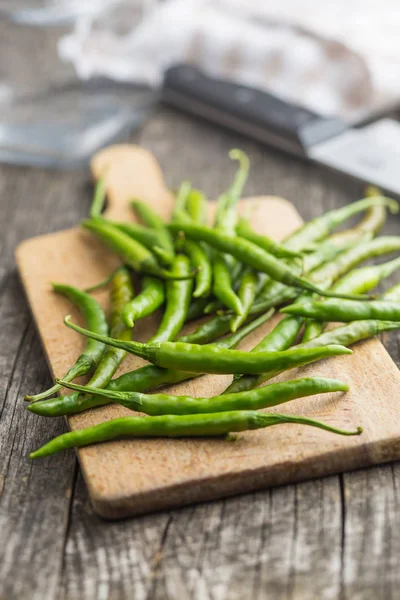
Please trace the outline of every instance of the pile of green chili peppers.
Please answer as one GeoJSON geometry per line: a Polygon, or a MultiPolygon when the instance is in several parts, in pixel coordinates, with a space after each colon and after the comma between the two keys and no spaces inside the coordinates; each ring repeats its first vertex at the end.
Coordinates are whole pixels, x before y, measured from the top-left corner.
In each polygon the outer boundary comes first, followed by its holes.
{"type": "Polygon", "coordinates": [[[109,403],[116,403],[146,415],[125,417],[61,435],[30,454],[31,458],[45,457],[66,448],[77,447],[123,437],[164,437],[221,435],[289,423],[313,426],[341,435],[357,435],[362,429],[343,430],[306,417],[264,412],[270,408],[301,397],[347,391],[347,383],[334,379],[311,377],[266,384],[270,379],[287,370],[334,356],[351,354],[350,345],[379,333],[400,327],[400,283],[379,297],[368,295],[379,283],[400,268],[400,257],[372,266],[358,266],[364,261],[400,251],[400,236],[377,236],[389,212],[398,213],[398,203],[373,191],[366,198],[327,213],[306,223],[281,243],[254,229],[249,219],[238,213],[237,204],[243,194],[249,171],[249,158],[237,148],[229,156],[239,164],[232,184],[218,197],[213,225],[209,225],[209,204],[203,194],[185,180],[178,190],[170,221],[166,224],[149,205],[137,199],[127,199],[138,221],[114,222],[102,216],[106,195],[105,179],[98,180],[89,216],[80,224],[121,258],[121,265],[102,282],[86,290],[79,290],[67,284],[53,284],[54,292],[66,296],[80,311],[87,327],[77,326],[67,315],[65,324],[86,338],[86,345],[76,362],[51,388],[34,396],[26,396],[29,411],[41,416],[52,417],[70,415],[109,403]],[[222,394],[210,398],[172,396],[159,388],[201,376],[206,373],[232,374],[232,382],[222,394]],[[283,317],[250,352],[236,348],[245,337],[269,320],[278,309],[283,317]],[[161,310],[158,328],[145,344],[134,340],[135,322],[161,310]],[[128,352],[143,358],[150,363],[133,371],[114,377],[128,352]],[[90,292],[105,285],[110,288],[110,309],[108,317],[90,292]],[[333,231],[355,215],[361,215],[360,223],[343,231],[333,231]],[[83,375],[90,376],[87,385],[77,385],[73,380],[83,375]],[[70,395],[53,395],[63,387],[71,389],[70,395]],[[186,322],[202,319],[187,332],[186,322]],[[325,330],[329,322],[342,322],[339,326],[325,330]]]}

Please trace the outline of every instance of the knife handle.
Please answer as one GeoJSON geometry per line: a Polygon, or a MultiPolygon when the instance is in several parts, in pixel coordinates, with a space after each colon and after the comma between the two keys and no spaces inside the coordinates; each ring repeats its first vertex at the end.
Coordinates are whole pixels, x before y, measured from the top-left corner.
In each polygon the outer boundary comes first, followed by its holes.
{"type": "Polygon", "coordinates": [[[307,155],[308,148],[343,131],[347,128],[345,124],[337,119],[321,117],[309,110],[282,100],[270,94],[258,89],[210,77],[193,65],[181,64],[169,68],[165,74],[162,97],[165,102],[192,114],[202,117],[294,154],[307,155]]]}

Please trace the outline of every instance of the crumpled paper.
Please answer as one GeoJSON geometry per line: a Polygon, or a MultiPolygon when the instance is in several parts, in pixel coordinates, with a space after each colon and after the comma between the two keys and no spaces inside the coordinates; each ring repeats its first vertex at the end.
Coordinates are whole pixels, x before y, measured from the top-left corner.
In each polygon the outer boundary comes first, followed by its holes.
{"type": "Polygon", "coordinates": [[[322,114],[341,117],[349,121],[356,121],[394,102],[400,95],[400,78],[396,75],[400,49],[397,39],[400,22],[400,5],[391,0],[337,0],[331,4],[314,0],[270,0],[263,2],[252,0],[170,0],[163,2],[126,0],[109,4],[98,14],[78,19],[74,31],[60,40],[59,52],[62,59],[73,63],[79,78],[86,79],[96,76],[105,76],[115,80],[144,83],[156,88],[161,85],[164,71],[173,64],[184,62],[195,64],[210,75],[235,81],[269,91],[286,100],[295,102],[322,114]]]}

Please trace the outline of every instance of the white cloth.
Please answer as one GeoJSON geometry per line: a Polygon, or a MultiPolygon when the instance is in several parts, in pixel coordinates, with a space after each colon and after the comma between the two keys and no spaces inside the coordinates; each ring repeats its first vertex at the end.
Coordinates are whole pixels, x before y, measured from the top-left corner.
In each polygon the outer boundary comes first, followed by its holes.
{"type": "Polygon", "coordinates": [[[325,114],[337,115],[349,120],[357,120],[382,107],[395,103],[400,96],[399,58],[400,2],[396,0],[336,0],[332,3],[309,0],[169,0],[159,4],[153,0],[113,2],[95,17],[83,17],[77,21],[75,30],[60,41],[59,51],[62,58],[73,63],[80,78],[102,75],[119,80],[142,82],[157,87],[161,83],[164,70],[173,64],[186,61],[196,64],[210,74],[261,88],[325,114]]]}

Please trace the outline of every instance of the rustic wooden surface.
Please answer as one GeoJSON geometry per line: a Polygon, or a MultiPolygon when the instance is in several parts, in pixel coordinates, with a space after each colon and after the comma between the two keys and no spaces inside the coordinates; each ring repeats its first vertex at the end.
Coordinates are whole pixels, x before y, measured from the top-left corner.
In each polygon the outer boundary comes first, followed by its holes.
{"type": "MultiPolygon", "coordinates": [[[[363,436],[345,437],[330,435],[320,430],[290,425],[241,434],[233,444],[221,439],[206,440],[196,439],[118,440],[79,449],[78,456],[93,508],[101,516],[115,519],[219,498],[371,465],[400,458],[400,439],[397,421],[400,372],[380,342],[375,338],[356,345],[353,356],[336,357],[284,373],[280,380],[315,375],[341,378],[351,386],[347,394],[326,394],[297,400],[271,411],[306,415],[348,429],[363,428],[363,436]]],[[[67,282],[80,287],[93,285],[105,278],[118,262],[115,256],[87,232],[75,228],[28,239],[18,246],[16,253],[17,264],[30,306],[53,374],[61,377],[84,349],[85,339],[63,326],[62,319],[71,309],[70,303],[50,290],[49,281],[67,282]]],[[[132,220],[127,198],[138,197],[149,203],[160,214],[169,218],[174,202],[153,154],[137,145],[119,144],[102,150],[92,160],[94,177],[103,174],[108,196],[107,217],[118,220],[132,220]]],[[[257,231],[282,239],[297,228],[302,221],[291,203],[275,196],[255,196],[241,200],[238,209],[250,212],[253,225],[257,231]]],[[[166,388],[171,394],[210,397],[221,393],[233,377],[227,375],[208,375],[166,388]]],[[[131,414],[128,409],[117,405],[110,405],[70,417],[69,427],[79,429],[131,414]]],[[[248,350],[256,346],[276,324],[281,316],[277,314],[240,343],[240,347],[248,350]]],[[[153,315],[135,326],[134,339],[145,341],[156,332],[160,315],[153,315]]],[[[145,362],[129,354],[117,374],[134,370],[145,362]]],[[[104,290],[95,294],[105,309],[109,312],[109,292],[104,290]]],[[[215,207],[214,203],[209,204],[210,220],[215,207]]],[[[73,312],[73,321],[79,317],[73,312]]],[[[196,324],[189,324],[190,331],[196,324]]]]}
{"type": "MultiPolygon", "coordinates": [[[[113,523],[105,522],[93,514],[88,502],[87,493],[72,452],[62,453],[50,463],[27,460],[28,449],[65,430],[64,420],[50,421],[26,413],[21,399],[22,390],[40,391],[51,380],[14,265],[13,251],[21,239],[70,227],[87,212],[90,196],[87,173],[69,173],[0,167],[0,324],[1,405],[0,415],[0,600],[21,599],[49,600],[102,599],[168,600],[305,599],[375,600],[399,598],[400,528],[399,498],[400,468],[396,463],[200,505],[113,523]]],[[[168,177],[168,183],[175,187],[183,176],[192,179],[213,197],[233,172],[226,156],[229,148],[240,145],[252,158],[252,174],[247,194],[273,193],[290,199],[306,219],[356,198],[362,193],[358,185],[262,147],[253,142],[163,109],[156,113],[146,126],[131,139],[154,151],[168,177]]],[[[399,364],[399,336],[393,333],[382,338],[395,361],[399,364]]],[[[385,229],[386,233],[399,233],[399,221],[393,218],[385,229]]]]}

